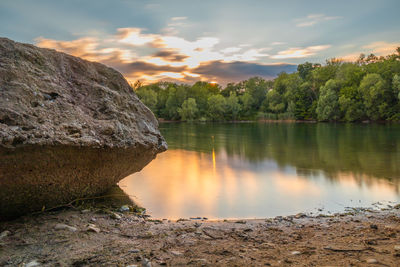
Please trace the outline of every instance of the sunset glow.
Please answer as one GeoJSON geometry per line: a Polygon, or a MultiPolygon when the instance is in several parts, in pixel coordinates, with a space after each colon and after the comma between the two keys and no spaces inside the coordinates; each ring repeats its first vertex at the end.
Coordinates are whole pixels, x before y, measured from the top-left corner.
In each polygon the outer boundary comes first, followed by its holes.
{"type": "MultiPolygon", "coordinates": [[[[97,61],[118,69],[132,83],[139,79],[144,84],[162,80],[190,84],[200,80],[222,84],[243,80],[253,76],[258,76],[268,79],[276,77],[281,71],[290,72],[296,71],[296,65],[305,61],[324,63],[326,58],[337,57],[347,61],[356,60],[360,53],[373,53],[378,56],[390,54],[399,44],[399,15],[394,11],[399,9],[398,1],[388,1],[384,7],[377,1],[369,0],[361,12],[357,1],[343,1],[328,3],[315,2],[305,5],[298,1],[274,2],[266,1],[257,5],[248,5],[243,2],[232,5],[228,1],[199,3],[183,6],[174,1],[166,3],[159,1],[114,1],[112,6],[107,7],[102,10],[113,10],[115,15],[96,13],[72,2],[63,8],[57,8],[57,4],[49,4],[44,0],[32,2],[26,1],[25,5],[18,5],[13,1],[3,1],[0,5],[3,14],[11,14],[17,10],[24,19],[19,21],[6,16],[1,16],[5,23],[0,23],[1,33],[18,41],[29,42],[42,47],[56,49],[92,61],[97,61]],[[36,25],[28,36],[24,34],[26,25],[36,25]],[[29,15],[32,9],[41,10],[34,19],[29,15]],[[75,23],[65,23],[71,19],[68,14],[77,14],[74,19],[75,23]],[[375,27],[366,27],[370,23],[374,23],[375,27]],[[103,17],[107,17],[106,24],[103,17]]],[[[106,2],[100,1],[100,5],[109,6],[106,2]]]]}

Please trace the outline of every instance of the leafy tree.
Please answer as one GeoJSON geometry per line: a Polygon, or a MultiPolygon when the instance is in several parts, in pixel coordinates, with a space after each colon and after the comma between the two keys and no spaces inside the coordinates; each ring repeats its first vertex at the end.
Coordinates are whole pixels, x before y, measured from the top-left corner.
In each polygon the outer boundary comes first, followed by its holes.
{"type": "Polygon", "coordinates": [[[309,62],[304,62],[306,63],[300,64],[298,65],[297,70],[299,74],[299,76],[303,79],[307,79],[311,73],[311,72],[313,68],[313,64],[309,62]]]}
{"type": "Polygon", "coordinates": [[[289,91],[288,97],[289,105],[291,106],[290,111],[294,118],[299,120],[310,119],[312,118],[313,111],[312,110],[312,106],[314,99],[314,94],[311,88],[311,82],[304,82],[295,90],[289,91]]]}
{"type": "Polygon", "coordinates": [[[226,110],[226,103],[225,98],[221,95],[213,95],[208,98],[208,116],[211,120],[216,121],[220,121],[224,120],[224,114],[226,110]]]}
{"type": "Polygon", "coordinates": [[[253,99],[249,93],[247,92],[244,93],[244,94],[239,97],[239,99],[242,104],[242,115],[246,117],[251,116],[252,113],[254,113],[252,109],[253,103],[253,99]]]}
{"type": "Polygon", "coordinates": [[[364,107],[363,103],[362,98],[358,90],[358,85],[352,85],[354,86],[343,87],[340,91],[339,104],[342,115],[343,113],[344,120],[350,122],[362,120],[365,115],[364,107]]]}
{"type": "Polygon", "coordinates": [[[330,79],[332,80],[327,81],[325,85],[320,89],[320,96],[318,101],[317,110],[316,110],[319,121],[334,121],[339,119],[339,109],[338,98],[339,84],[336,80],[330,79]]]}
{"type": "Polygon", "coordinates": [[[141,89],[138,89],[136,92],[140,100],[155,113],[156,111],[157,99],[157,95],[153,90],[145,88],[141,89]]]}
{"type": "Polygon", "coordinates": [[[230,119],[235,120],[236,120],[238,116],[241,109],[241,106],[239,102],[239,98],[237,97],[236,92],[232,91],[231,91],[229,96],[226,100],[226,112],[230,119]]]}
{"type": "Polygon", "coordinates": [[[326,65],[322,67],[316,68],[313,69],[312,73],[312,77],[313,87],[318,89],[319,88],[324,85],[327,81],[331,79],[335,79],[337,71],[340,68],[341,62],[335,59],[330,59],[332,60],[327,60],[326,65]]]}
{"type": "Polygon", "coordinates": [[[275,113],[280,113],[284,112],[285,108],[285,104],[282,96],[275,90],[270,90],[267,94],[266,98],[263,103],[263,107],[264,111],[275,113]]]}
{"type": "Polygon", "coordinates": [[[386,88],[385,82],[379,74],[374,73],[370,74],[367,74],[363,79],[360,84],[359,89],[361,93],[368,117],[374,120],[385,118],[387,114],[386,113],[388,108],[388,104],[384,100],[384,96],[386,88]]]}
{"type": "Polygon", "coordinates": [[[260,107],[266,96],[266,93],[268,89],[268,85],[264,79],[257,77],[253,77],[246,81],[245,86],[245,91],[249,93],[253,100],[252,101],[252,105],[254,110],[258,110],[260,107]]]}
{"type": "MultiPolygon", "coordinates": [[[[393,83],[393,88],[394,92],[397,96],[400,101],[400,75],[396,74],[395,74],[393,78],[392,85],[393,83]]],[[[400,54],[400,47],[398,49],[400,54]]]]}
{"type": "Polygon", "coordinates": [[[336,76],[336,80],[337,80],[344,86],[351,86],[356,85],[357,87],[360,83],[360,82],[365,74],[365,73],[364,69],[353,63],[343,63],[337,71],[336,76]]]}
{"type": "Polygon", "coordinates": [[[178,112],[181,118],[181,120],[186,121],[191,121],[195,119],[198,112],[196,101],[194,98],[187,98],[183,103],[181,108],[178,108],[178,112]]]}

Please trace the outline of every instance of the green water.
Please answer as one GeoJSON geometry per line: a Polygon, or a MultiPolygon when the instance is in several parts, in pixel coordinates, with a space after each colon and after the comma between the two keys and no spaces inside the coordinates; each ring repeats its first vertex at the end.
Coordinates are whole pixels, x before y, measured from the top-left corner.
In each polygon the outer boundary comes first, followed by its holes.
{"type": "Polygon", "coordinates": [[[342,211],[347,207],[372,206],[376,202],[392,205],[400,201],[400,125],[354,124],[247,123],[227,124],[211,124],[165,123],[160,125],[160,130],[168,142],[169,150],[159,156],[139,173],[134,174],[124,179],[120,184],[121,188],[149,210],[150,214],[159,218],[201,217],[218,218],[258,218],[292,214],[299,212],[320,212],[324,213],[342,211]]]}

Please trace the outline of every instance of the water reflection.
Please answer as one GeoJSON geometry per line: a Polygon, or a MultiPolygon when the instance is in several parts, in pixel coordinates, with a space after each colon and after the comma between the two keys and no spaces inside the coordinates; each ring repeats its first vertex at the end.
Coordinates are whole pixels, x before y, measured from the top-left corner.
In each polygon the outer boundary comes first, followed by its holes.
{"type": "Polygon", "coordinates": [[[253,124],[163,124],[161,129],[169,144],[170,150],[162,154],[140,172],[130,176],[120,182],[120,186],[139,203],[147,208],[154,217],[163,218],[173,218],[201,216],[212,218],[243,218],[266,217],[291,214],[306,211],[315,211],[318,207],[331,211],[342,211],[345,206],[366,206],[377,201],[399,201],[399,184],[400,149],[399,138],[400,128],[395,125],[365,125],[253,124]]]}

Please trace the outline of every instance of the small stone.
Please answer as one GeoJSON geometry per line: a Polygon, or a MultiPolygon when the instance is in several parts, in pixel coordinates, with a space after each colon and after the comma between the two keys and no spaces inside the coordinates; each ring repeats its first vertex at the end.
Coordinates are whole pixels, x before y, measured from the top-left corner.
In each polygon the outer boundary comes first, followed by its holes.
{"type": "Polygon", "coordinates": [[[89,224],[87,228],[87,231],[92,232],[100,233],[101,232],[100,227],[99,229],[96,225],[92,224],[89,224]]]}
{"type": "Polygon", "coordinates": [[[88,213],[91,211],[89,209],[85,209],[80,212],[83,214],[88,213]]]}
{"type": "Polygon", "coordinates": [[[68,230],[72,232],[76,232],[78,229],[75,227],[64,224],[58,223],[60,224],[56,224],[55,229],[58,230],[68,230]]]}
{"type": "Polygon", "coordinates": [[[10,234],[11,234],[11,232],[7,230],[6,230],[0,233],[0,240],[6,237],[10,234]]]}
{"type": "Polygon", "coordinates": [[[237,220],[239,221],[235,221],[235,223],[241,224],[245,224],[248,223],[244,220],[237,220]]]}
{"type": "Polygon", "coordinates": [[[40,266],[40,263],[36,260],[34,260],[24,265],[24,267],[31,267],[40,266]]]}
{"type": "Polygon", "coordinates": [[[182,253],[178,251],[171,251],[171,254],[175,256],[179,256],[183,254],[182,253]]]}
{"type": "Polygon", "coordinates": [[[128,251],[131,253],[138,253],[141,251],[138,249],[133,249],[128,251]]]}
{"type": "Polygon", "coordinates": [[[302,253],[299,251],[293,251],[292,250],[291,255],[299,255],[302,253]]]}
{"type": "Polygon", "coordinates": [[[371,264],[375,264],[379,262],[375,259],[371,258],[369,259],[368,260],[367,258],[366,263],[371,264]]]}
{"type": "Polygon", "coordinates": [[[139,267],[136,265],[128,265],[125,267],[139,267]]]}
{"type": "Polygon", "coordinates": [[[303,213],[299,213],[295,215],[294,218],[298,219],[306,217],[307,216],[303,213]]]}
{"type": "Polygon", "coordinates": [[[400,251],[400,245],[395,245],[394,248],[395,251],[400,251]]]}
{"type": "Polygon", "coordinates": [[[129,212],[130,210],[129,206],[128,205],[124,205],[120,207],[119,210],[121,212],[129,212]]]}
{"type": "Polygon", "coordinates": [[[142,267],[151,267],[152,265],[150,261],[146,258],[144,258],[142,263],[142,267]]]}
{"type": "Polygon", "coordinates": [[[122,217],[118,214],[113,212],[113,213],[110,214],[111,218],[116,219],[121,219],[122,217]]]}
{"type": "Polygon", "coordinates": [[[379,227],[375,224],[371,224],[370,227],[372,229],[373,229],[377,230],[378,228],[379,227]]]}

